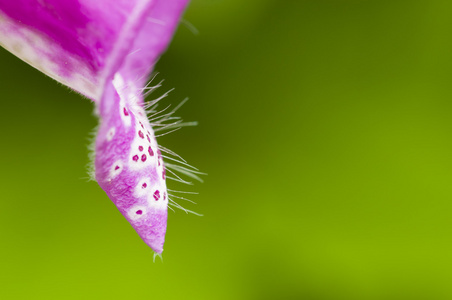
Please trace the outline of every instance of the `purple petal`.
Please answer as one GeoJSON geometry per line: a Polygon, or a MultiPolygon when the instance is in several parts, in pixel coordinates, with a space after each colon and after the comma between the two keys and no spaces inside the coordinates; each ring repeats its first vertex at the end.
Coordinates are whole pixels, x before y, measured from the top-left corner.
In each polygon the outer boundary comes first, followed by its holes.
{"type": "Polygon", "coordinates": [[[170,41],[182,13],[188,1],[184,0],[68,0],[64,1],[58,0],[0,0],[0,44],[4,47],[36,68],[71,88],[96,101],[96,111],[100,119],[100,125],[96,142],[95,176],[99,184],[145,242],[157,253],[162,253],[166,229],[168,199],[165,178],[165,169],[152,128],[143,109],[142,89],[153,66],[170,41]]]}
{"type": "Polygon", "coordinates": [[[99,114],[102,120],[96,142],[96,157],[95,164],[97,181],[127,220],[131,223],[140,236],[155,252],[159,253],[163,252],[163,246],[166,229],[167,211],[168,202],[166,184],[164,178],[164,167],[160,157],[149,155],[144,149],[152,149],[157,150],[158,146],[144,109],[136,103],[143,101],[130,91],[133,87],[126,85],[121,75],[116,75],[112,84],[107,85],[104,95],[99,106],[99,114]]]}
{"type": "Polygon", "coordinates": [[[0,0],[0,44],[19,57],[53,78],[96,101],[101,97],[105,85],[117,71],[121,72],[125,78],[136,81],[137,85],[144,83],[156,60],[166,48],[172,36],[188,0],[95,0],[48,0],[44,1],[30,0],[0,0]]]}

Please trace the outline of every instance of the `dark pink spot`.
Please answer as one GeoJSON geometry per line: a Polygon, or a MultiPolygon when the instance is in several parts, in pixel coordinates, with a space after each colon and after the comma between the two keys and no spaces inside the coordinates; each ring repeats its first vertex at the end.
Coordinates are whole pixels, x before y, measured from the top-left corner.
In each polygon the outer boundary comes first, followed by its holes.
{"type": "Polygon", "coordinates": [[[144,130],[144,127],[142,123],[140,121],[139,123],[144,130]]]}
{"type": "Polygon", "coordinates": [[[138,161],[139,159],[138,155],[134,155],[133,158],[134,161],[138,161]]]}
{"type": "Polygon", "coordinates": [[[149,135],[146,135],[148,142],[150,142],[150,138],[149,135]]]}
{"type": "Polygon", "coordinates": [[[148,150],[150,156],[154,156],[154,153],[151,147],[149,145],[148,150]]]}
{"type": "Polygon", "coordinates": [[[160,194],[159,190],[156,190],[153,195],[153,196],[156,202],[157,201],[160,199],[160,194]]]}
{"type": "Polygon", "coordinates": [[[140,146],[138,147],[139,151],[143,151],[143,146],[140,146]]]}
{"type": "Polygon", "coordinates": [[[146,155],[147,154],[143,154],[141,157],[141,159],[144,163],[145,162],[147,158],[146,155]]]}
{"type": "Polygon", "coordinates": [[[117,170],[121,167],[117,166],[116,165],[115,170],[117,170]]]}
{"type": "Polygon", "coordinates": [[[166,170],[167,169],[163,168],[162,177],[162,179],[165,179],[166,175],[166,170]]]}
{"type": "Polygon", "coordinates": [[[140,130],[138,133],[138,134],[140,138],[144,138],[144,135],[142,131],[140,130]]]}
{"type": "Polygon", "coordinates": [[[147,183],[143,183],[142,186],[143,189],[147,187],[147,183]]]}
{"type": "Polygon", "coordinates": [[[138,210],[137,209],[136,214],[141,215],[143,213],[142,210],[138,210]]]}
{"type": "Polygon", "coordinates": [[[129,114],[125,106],[123,109],[123,111],[125,116],[128,116],[129,114]]]}
{"type": "Polygon", "coordinates": [[[164,200],[166,200],[166,192],[164,192],[164,200]]]}
{"type": "Polygon", "coordinates": [[[157,150],[158,156],[158,166],[160,166],[161,165],[161,161],[162,157],[161,152],[158,148],[157,150]]]}

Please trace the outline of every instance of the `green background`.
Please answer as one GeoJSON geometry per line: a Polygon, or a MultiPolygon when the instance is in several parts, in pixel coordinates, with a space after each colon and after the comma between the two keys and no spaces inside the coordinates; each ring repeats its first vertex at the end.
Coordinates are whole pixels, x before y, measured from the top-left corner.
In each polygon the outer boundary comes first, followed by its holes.
{"type": "Polygon", "coordinates": [[[169,181],[169,188],[200,192],[184,207],[203,213],[203,217],[170,212],[163,262],[153,262],[153,255],[95,182],[87,182],[89,134],[96,125],[92,104],[4,51],[0,50],[0,87],[2,92],[0,166],[0,298],[9,299],[347,299],[452,299],[452,5],[450,1],[352,0],[193,0],[184,18],[198,29],[198,35],[181,25],[170,48],[155,67],[165,81],[160,93],[176,87],[165,103],[177,103],[187,96],[191,99],[178,113],[188,121],[197,120],[200,125],[161,138],[159,143],[177,152],[207,174],[205,183],[183,188],[169,181]]]}

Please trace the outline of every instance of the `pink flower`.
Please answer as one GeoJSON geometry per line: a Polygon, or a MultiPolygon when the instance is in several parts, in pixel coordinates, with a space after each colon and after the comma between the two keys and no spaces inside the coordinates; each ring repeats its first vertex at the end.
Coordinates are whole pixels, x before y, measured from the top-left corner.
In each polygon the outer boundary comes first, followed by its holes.
{"type": "Polygon", "coordinates": [[[165,166],[144,106],[142,91],[153,66],[170,41],[188,0],[4,0],[0,0],[0,44],[19,57],[44,73],[91,99],[95,102],[100,124],[95,146],[95,179],[145,242],[157,253],[162,253],[166,230],[168,197],[165,179],[165,166]]]}

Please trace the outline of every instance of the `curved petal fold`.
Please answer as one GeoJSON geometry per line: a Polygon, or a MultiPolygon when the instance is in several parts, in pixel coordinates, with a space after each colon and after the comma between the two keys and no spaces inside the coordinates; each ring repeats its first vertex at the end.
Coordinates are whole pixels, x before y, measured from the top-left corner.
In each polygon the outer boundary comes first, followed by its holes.
{"type": "Polygon", "coordinates": [[[156,60],[166,48],[171,38],[188,1],[184,0],[62,0],[0,0],[0,44],[14,54],[51,77],[95,101],[100,99],[106,82],[118,71],[125,73],[122,77],[137,80],[137,86],[144,83],[156,60]]]}

